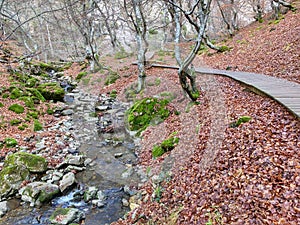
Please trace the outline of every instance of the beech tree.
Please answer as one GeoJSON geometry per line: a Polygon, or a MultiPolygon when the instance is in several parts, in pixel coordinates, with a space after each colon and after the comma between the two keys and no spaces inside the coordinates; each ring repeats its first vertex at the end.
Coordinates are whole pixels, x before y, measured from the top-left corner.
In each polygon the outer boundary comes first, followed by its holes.
{"type": "Polygon", "coordinates": [[[196,79],[194,69],[191,64],[200,49],[201,45],[205,38],[205,32],[209,14],[210,10],[211,0],[198,0],[193,3],[189,9],[185,9],[178,4],[175,0],[169,0],[168,2],[174,7],[175,15],[174,19],[176,24],[175,39],[176,46],[175,47],[175,57],[179,67],[178,73],[181,86],[188,95],[192,101],[196,101],[199,96],[199,91],[196,86],[196,79]],[[195,44],[190,52],[186,58],[182,59],[181,57],[179,44],[181,32],[180,17],[181,12],[192,26],[193,26],[197,33],[195,44]]]}
{"type": "Polygon", "coordinates": [[[141,0],[132,0],[128,1],[124,0],[123,5],[127,15],[130,21],[134,28],[136,38],[137,48],[137,54],[138,76],[138,83],[137,92],[139,92],[144,89],[145,85],[146,74],[145,69],[146,59],[145,55],[148,49],[148,44],[146,36],[147,30],[147,25],[145,17],[143,11],[143,4],[145,4],[145,1],[141,0]]]}

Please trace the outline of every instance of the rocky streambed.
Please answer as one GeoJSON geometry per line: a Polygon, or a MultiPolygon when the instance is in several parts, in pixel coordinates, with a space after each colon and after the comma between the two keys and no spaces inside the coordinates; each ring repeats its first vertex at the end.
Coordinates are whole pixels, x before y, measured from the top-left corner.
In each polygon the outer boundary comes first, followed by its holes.
{"type": "Polygon", "coordinates": [[[50,150],[49,142],[54,142],[61,145],[61,149],[58,155],[52,156],[58,158],[64,158],[63,162],[55,168],[48,168],[44,166],[42,171],[30,171],[28,167],[24,167],[30,177],[30,182],[20,182],[7,195],[1,196],[0,209],[0,224],[62,224],[79,223],[84,220],[85,224],[92,225],[108,224],[123,216],[130,208],[129,197],[137,192],[133,189],[146,178],[136,164],[135,150],[137,146],[134,139],[127,133],[124,124],[124,118],[125,112],[129,105],[117,101],[113,98],[104,95],[96,96],[82,92],[77,88],[65,95],[65,106],[54,114],[58,117],[64,116],[57,124],[46,129],[60,131],[53,141],[46,137],[39,140],[35,146],[34,155],[40,155],[50,150]],[[17,196],[12,198],[8,196],[17,196]]]}

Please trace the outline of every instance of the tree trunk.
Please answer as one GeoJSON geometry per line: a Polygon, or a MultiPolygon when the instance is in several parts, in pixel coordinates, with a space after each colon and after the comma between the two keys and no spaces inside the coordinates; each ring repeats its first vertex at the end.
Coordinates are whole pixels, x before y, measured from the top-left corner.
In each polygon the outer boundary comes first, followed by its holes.
{"type": "Polygon", "coordinates": [[[146,22],[142,12],[141,5],[141,0],[132,0],[133,7],[135,14],[135,18],[136,24],[135,22],[136,37],[138,52],[137,58],[138,60],[138,84],[137,91],[138,93],[145,88],[145,82],[146,78],[145,67],[146,60],[145,59],[145,55],[147,51],[148,44],[146,38],[146,30],[147,32],[146,22]]]}

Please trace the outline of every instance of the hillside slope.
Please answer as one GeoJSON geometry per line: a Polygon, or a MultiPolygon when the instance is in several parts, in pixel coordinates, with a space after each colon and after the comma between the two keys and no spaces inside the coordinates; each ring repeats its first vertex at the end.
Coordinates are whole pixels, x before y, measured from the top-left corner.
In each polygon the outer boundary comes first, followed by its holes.
{"type": "Polygon", "coordinates": [[[227,40],[224,44],[232,48],[231,51],[220,54],[211,52],[203,56],[203,58],[206,64],[211,67],[221,69],[230,69],[238,71],[262,73],[268,75],[282,78],[299,83],[300,83],[300,15],[299,8],[300,4],[298,0],[295,5],[298,9],[296,12],[289,12],[281,19],[276,21],[267,19],[262,23],[256,22],[241,30],[232,38],[227,40]]]}

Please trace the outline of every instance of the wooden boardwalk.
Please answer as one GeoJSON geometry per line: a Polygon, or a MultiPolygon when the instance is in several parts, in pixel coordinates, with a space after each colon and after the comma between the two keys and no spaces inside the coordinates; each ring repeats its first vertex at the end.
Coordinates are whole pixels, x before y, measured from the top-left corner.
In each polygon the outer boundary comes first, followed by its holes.
{"type": "MultiPolygon", "coordinates": [[[[220,70],[208,68],[195,68],[195,72],[199,73],[217,75],[225,76],[231,78],[249,86],[250,87],[255,89],[265,94],[271,98],[275,100],[284,106],[290,111],[297,117],[300,118],[300,84],[282,79],[261,74],[252,73],[246,72],[237,72],[224,70],[220,70]]],[[[158,67],[174,69],[178,69],[178,66],[172,66],[156,64],[152,64],[153,67],[158,67]]]]}

